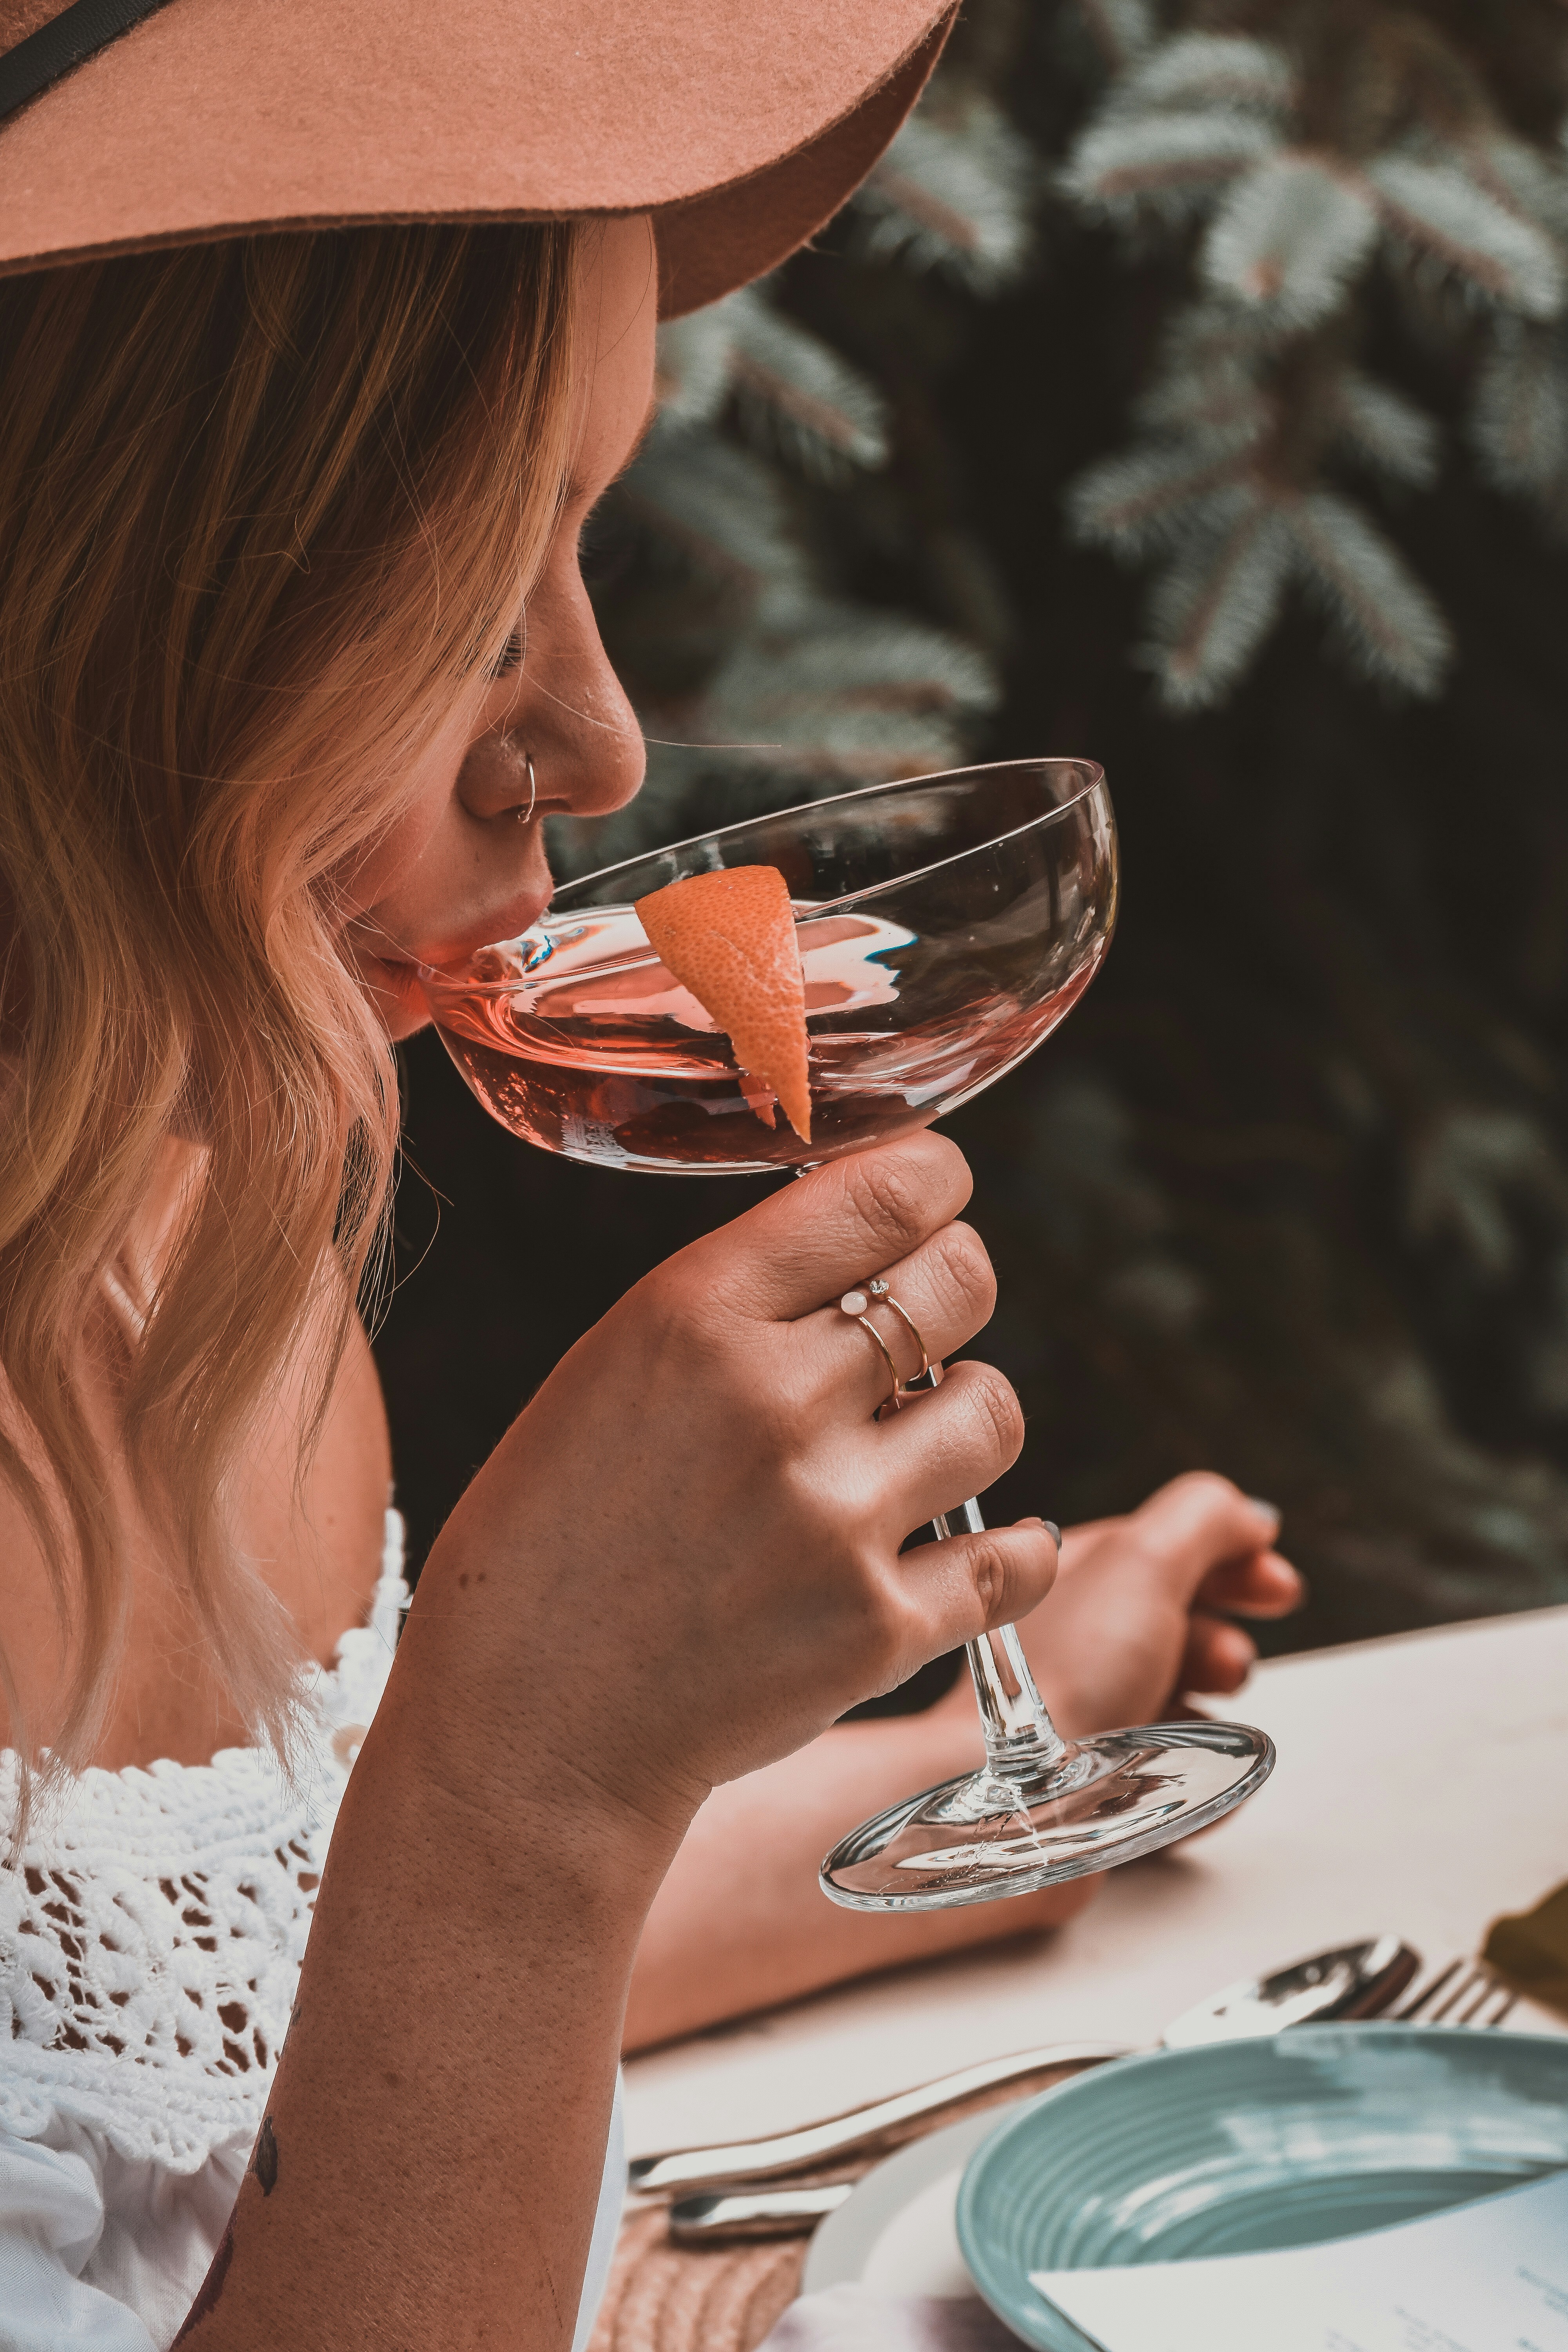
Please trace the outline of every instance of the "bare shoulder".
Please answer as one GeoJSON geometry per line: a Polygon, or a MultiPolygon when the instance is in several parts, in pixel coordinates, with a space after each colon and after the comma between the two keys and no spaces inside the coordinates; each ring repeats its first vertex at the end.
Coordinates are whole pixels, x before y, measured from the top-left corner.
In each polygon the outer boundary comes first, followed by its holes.
{"type": "MultiPolygon", "coordinates": [[[[350,1318],[319,1437],[300,1477],[301,1444],[315,1393],[313,1384],[321,1332],[305,1334],[294,1360],[282,1367],[270,1408],[254,1433],[235,1500],[235,1539],[289,1610],[305,1652],[327,1664],[344,1631],[363,1620],[379,1572],[391,1480],[389,1435],[380,1384],[368,1340],[358,1317],[350,1318]]],[[[321,1324],[335,1318],[334,1273],[323,1276],[321,1324]]]]}
{"type": "MultiPolygon", "coordinates": [[[[8,1674],[35,1706],[47,1703],[58,1685],[64,1660],[64,1646],[45,1553],[31,1515],[11,1476],[0,1475],[0,1633],[8,1674]]],[[[26,1461],[37,1452],[19,1414],[8,1382],[0,1370],[0,1435],[26,1461]]],[[[4,1690],[0,1687],[0,1746],[13,1745],[13,1728],[4,1690]]]]}
{"type": "MultiPolygon", "coordinates": [[[[391,1470],[386,1421],[370,1345],[357,1318],[351,1319],[318,1442],[300,1479],[300,1444],[312,1391],[310,1339],[282,1369],[271,1408],[247,1444],[231,1522],[237,1549],[261,1574],[289,1611],[303,1654],[328,1663],[345,1632],[364,1619],[379,1572],[391,1470]]],[[[165,1757],[195,1763],[247,1735],[228,1713],[213,1673],[201,1664],[202,1637],[169,1559],[167,1542],[137,1506],[110,1418],[102,1424],[107,1477],[118,1505],[124,1565],[131,1582],[131,1618],[115,1699],[96,1760],[112,1767],[165,1757]]],[[[65,1680],[67,1650],[44,1551],[16,1484],[0,1475],[0,1640],[34,1739],[47,1740],[65,1680]]],[[[0,1430],[36,1461],[38,1452],[0,1375],[0,1430]]],[[[0,1744],[13,1744],[15,1730],[0,1694],[0,1744]]]]}

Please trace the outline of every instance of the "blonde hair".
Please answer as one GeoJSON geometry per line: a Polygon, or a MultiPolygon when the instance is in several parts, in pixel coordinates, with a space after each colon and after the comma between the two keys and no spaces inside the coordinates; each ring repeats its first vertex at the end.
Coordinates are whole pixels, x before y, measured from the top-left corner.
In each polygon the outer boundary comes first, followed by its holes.
{"type": "MultiPolygon", "coordinates": [[[[0,284],[0,1366],[13,1402],[0,1462],[44,1549],[67,1646],[68,1680],[50,1749],[63,1766],[89,1755],[110,1696],[130,1601],[124,1537],[83,1381],[83,1332],[175,1134],[199,1141],[198,1172],[171,1253],[111,1365],[132,1491],[158,1524],[229,1695],[261,1733],[287,1744],[294,1659],[279,1609],[233,1545],[225,1507],[246,1434],[295,1349],[313,1345],[300,1475],[320,1427],[358,1289],[383,1224],[396,1150],[397,1107],[391,1048],[342,959],[341,881],[405,806],[409,772],[479,667],[496,664],[556,525],[570,461],[574,230],[563,223],[282,234],[56,269],[0,284]],[[324,1341],[320,1330],[322,1262],[335,1256],[343,1277],[324,1341]]],[[[0,1659],[17,1748],[26,1700],[0,1659]]]]}

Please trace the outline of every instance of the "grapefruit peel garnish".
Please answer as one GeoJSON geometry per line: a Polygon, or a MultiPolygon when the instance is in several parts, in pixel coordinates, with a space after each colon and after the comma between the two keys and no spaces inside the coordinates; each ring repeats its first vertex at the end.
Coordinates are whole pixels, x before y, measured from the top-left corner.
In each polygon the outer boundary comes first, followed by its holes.
{"type": "MultiPolygon", "coordinates": [[[[804,977],[787,886],[782,874],[772,866],[742,866],[686,877],[635,901],[635,909],[651,945],[666,968],[728,1035],[742,1076],[771,1087],[801,1140],[809,1144],[811,1132],[804,977]]],[[[771,1126],[773,1107],[742,1083],[749,1104],[771,1126]]]]}

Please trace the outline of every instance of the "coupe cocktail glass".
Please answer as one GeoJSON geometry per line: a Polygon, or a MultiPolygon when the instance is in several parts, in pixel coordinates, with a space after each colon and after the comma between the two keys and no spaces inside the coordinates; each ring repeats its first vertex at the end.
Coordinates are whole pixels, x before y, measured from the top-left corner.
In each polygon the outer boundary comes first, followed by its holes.
{"type": "MultiPolygon", "coordinates": [[[[1102,771],[1089,762],[1058,758],[980,767],[855,792],[696,837],[561,887],[547,916],[518,940],[480,950],[462,968],[423,975],[441,1040],[481,1103],[509,1129],[548,1150],[604,1166],[673,1175],[801,1171],[927,1125],[991,1085],[1037,1046],[1070,1011],[1099,969],[1114,927],[1118,891],[1116,832],[1102,771]],[[635,900],[686,875],[762,864],[784,873],[795,911],[810,1044],[812,1143],[798,1139],[766,1085],[737,1068],[728,1038],[656,958],[633,909],[635,900]]],[[[1017,1893],[1131,1860],[1208,1824],[1253,1792],[1273,1766],[1272,1746],[1255,1729],[1204,1721],[1128,1729],[1074,1743],[1058,1735],[1039,1697],[1016,1630],[1009,1627],[968,1645],[987,1750],[981,1769],[917,1796],[861,1825],[824,1861],[821,1883],[837,1902],[874,1910],[942,1907],[1017,1893]]],[[[984,1527],[972,1500],[933,1524],[938,1539],[984,1527]]]]}

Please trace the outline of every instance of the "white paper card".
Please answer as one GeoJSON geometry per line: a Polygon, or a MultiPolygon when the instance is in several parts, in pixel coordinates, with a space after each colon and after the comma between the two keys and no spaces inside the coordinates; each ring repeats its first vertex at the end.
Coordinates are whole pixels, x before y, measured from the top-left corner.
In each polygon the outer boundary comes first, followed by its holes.
{"type": "Polygon", "coordinates": [[[1568,2352],[1568,2176],[1567,2172],[1422,2220],[1317,2246],[1264,2253],[1123,2268],[1031,2273],[1032,2284],[1106,2352],[1568,2352]]]}

